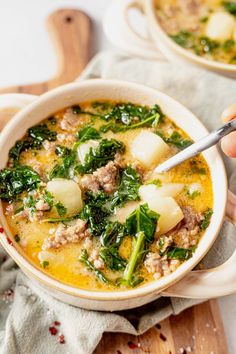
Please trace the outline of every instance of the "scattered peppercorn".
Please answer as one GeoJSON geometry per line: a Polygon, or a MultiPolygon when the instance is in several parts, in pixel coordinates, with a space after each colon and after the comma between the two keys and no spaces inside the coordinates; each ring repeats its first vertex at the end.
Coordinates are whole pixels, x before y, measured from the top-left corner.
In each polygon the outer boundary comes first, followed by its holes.
{"type": "Polygon", "coordinates": [[[14,237],[15,241],[18,243],[20,240],[20,238],[18,234],[17,233],[14,237]]]}
{"type": "Polygon", "coordinates": [[[49,331],[51,334],[51,335],[55,336],[58,332],[58,331],[54,326],[50,326],[52,327],[49,327],[49,331]]]}
{"type": "Polygon", "coordinates": [[[168,340],[167,339],[161,332],[160,335],[160,339],[162,339],[164,341],[168,340]]]}
{"type": "Polygon", "coordinates": [[[129,348],[132,349],[137,349],[138,347],[134,342],[130,341],[127,343],[129,348]]]}
{"type": "Polygon", "coordinates": [[[61,334],[58,338],[58,340],[60,344],[64,344],[65,343],[65,339],[63,334],[61,334]]]}

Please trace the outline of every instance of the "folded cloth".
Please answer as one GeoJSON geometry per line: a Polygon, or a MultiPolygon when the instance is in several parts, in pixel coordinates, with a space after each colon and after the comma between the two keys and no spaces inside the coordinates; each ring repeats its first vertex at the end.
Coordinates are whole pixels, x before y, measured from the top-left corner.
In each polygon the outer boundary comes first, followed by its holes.
{"type": "MultiPolygon", "coordinates": [[[[133,334],[141,334],[160,321],[172,314],[177,314],[181,311],[201,301],[176,298],[161,298],[138,309],[112,313],[83,310],[60,302],[47,295],[43,290],[34,287],[30,280],[17,268],[12,259],[0,249],[0,354],[38,354],[47,353],[66,354],[89,354],[93,352],[100,340],[104,332],[123,332],[133,334]]],[[[174,97],[194,112],[209,129],[215,128],[221,124],[219,117],[223,108],[232,103],[234,99],[235,81],[206,71],[173,64],[166,62],[147,61],[108,53],[102,53],[93,59],[79,79],[83,80],[92,78],[115,79],[123,79],[142,83],[161,90],[174,97]]],[[[234,229],[230,223],[225,222],[218,238],[211,250],[202,262],[205,267],[214,267],[228,258],[236,246],[236,240],[233,236],[234,229]]],[[[231,177],[230,181],[236,192],[236,175],[231,174],[236,165],[235,161],[228,159],[226,162],[228,173],[231,177]]]]}

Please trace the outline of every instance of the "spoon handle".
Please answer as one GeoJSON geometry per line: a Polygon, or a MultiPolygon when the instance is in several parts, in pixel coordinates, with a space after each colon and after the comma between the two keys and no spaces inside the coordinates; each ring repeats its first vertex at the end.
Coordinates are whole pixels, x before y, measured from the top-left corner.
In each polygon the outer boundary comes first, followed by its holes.
{"type": "Polygon", "coordinates": [[[165,172],[178,165],[188,159],[193,157],[197,155],[201,152],[211,147],[219,142],[223,137],[236,130],[236,118],[227,123],[217,130],[209,134],[198,141],[177,154],[166,161],[155,168],[154,172],[160,173],[165,172]]]}

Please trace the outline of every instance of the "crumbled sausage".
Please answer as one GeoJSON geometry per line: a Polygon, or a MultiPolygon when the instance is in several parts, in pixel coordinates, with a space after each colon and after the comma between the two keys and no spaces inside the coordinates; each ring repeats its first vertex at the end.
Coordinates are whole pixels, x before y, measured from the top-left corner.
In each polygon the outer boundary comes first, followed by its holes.
{"type": "Polygon", "coordinates": [[[89,190],[96,194],[98,192],[100,185],[99,187],[99,183],[97,179],[93,174],[89,174],[82,177],[81,182],[82,188],[85,190],[89,190]]]}
{"type": "Polygon", "coordinates": [[[41,211],[46,211],[50,210],[50,208],[49,204],[42,199],[40,199],[35,205],[36,210],[41,211]]]}
{"type": "Polygon", "coordinates": [[[55,142],[51,142],[47,140],[44,140],[42,144],[44,149],[50,153],[56,152],[55,151],[56,147],[56,143],[55,142]]]}
{"type": "Polygon", "coordinates": [[[120,168],[123,167],[123,163],[121,158],[119,154],[116,154],[114,161],[110,161],[107,165],[98,169],[92,174],[86,175],[82,177],[81,182],[82,187],[85,191],[88,190],[92,191],[93,193],[97,193],[99,189],[100,188],[101,188],[107,193],[112,193],[116,190],[117,186],[117,176],[120,168]]]}
{"type": "Polygon", "coordinates": [[[171,260],[167,260],[165,257],[161,257],[158,253],[151,252],[147,254],[144,264],[148,272],[149,273],[153,273],[153,275],[154,279],[158,279],[164,276],[168,275],[172,272],[176,270],[176,268],[180,265],[180,261],[175,259],[171,260]]]}
{"type": "Polygon", "coordinates": [[[132,168],[136,170],[136,171],[139,175],[142,181],[144,181],[145,170],[141,164],[138,161],[134,161],[131,165],[132,168]]]}
{"type": "Polygon", "coordinates": [[[99,257],[99,252],[97,250],[93,250],[89,258],[89,260],[93,262],[94,266],[98,269],[104,269],[104,262],[100,256],[99,257]]]}
{"type": "Polygon", "coordinates": [[[34,163],[33,168],[34,169],[37,174],[38,172],[38,175],[42,178],[44,175],[44,173],[42,165],[38,163],[34,163]]]}
{"type": "Polygon", "coordinates": [[[184,216],[183,220],[177,225],[174,229],[167,233],[168,236],[172,236],[174,239],[174,237],[178,239],[178,246],[185,248],[188,248],[197,244],[197,237],[200,231],[200,223],[202,219],[202,215],[198,213],[195,212],[191,206],[186,206],[182,208],[182,209],[184,216]]]}
{"type": "Polygon", "coordinates": [[[63,245],[65,245],[69,243],[76,243],[80,241],[80,240],[90,236],[90,232],[87,228],[86,221],[79,219],[77,219],[75,224],[71,226],[66,226],[62,224],[59,225],[55,233],[56,234],[49,237],[49,238],[45,239],[43,244],[42,249],[45,250],[52,248],[58,248],[63,245]]]}
{"type": "Polygon", "coordinates": [[[200,7],[200,3],[199,0],[178,0],[179,5],[181,10],[183,11],[184,15],[196,15],[199,11],[200,7]]]}
{"type": "Polygon", "coordinates": [[[9,204],[6,208],[6,210],[5,214],[10,216],[14,214],[14,209],[15,209],[13,204],[9,204]]]}
{"type": "MultiPolygon", "coordinates": [[[[163,243],[161,247],[161,251],[164,252],[167,248],[173,244],[173,239],[172,235],[164,235],[161,237],[162,243],[163,243]]],[[[159,242],[160,242],[158,239],[157,244],[158,249],[160,247],[159,242]]]]}
{"type": "Polygon", "coordinates": [[[74,114],[72,109],[70,108],[68,109],[67,109],[62,120],[60,124],[62,130],[68,131],[72,129],[76,126],[78,122],[78,118],[76,114],[74,114]]]}
{"type": "Polygon", "coordinates": [[[62,143],[64,142],[68,143],[72,143],[76,141],[76,138],[74,134],[66,133],[60,133],[58,134],[57,135],[57,140],[62,143]]]}
{"type": "Polygon", "coordinates": [[[99,184],[104,190],[107,193],[111,193],[115,191],[117,187],[117,179],[118,169],[113,161],[110,161],[107,165],[96,170],[93,174],[96,178],[99,184]]]}

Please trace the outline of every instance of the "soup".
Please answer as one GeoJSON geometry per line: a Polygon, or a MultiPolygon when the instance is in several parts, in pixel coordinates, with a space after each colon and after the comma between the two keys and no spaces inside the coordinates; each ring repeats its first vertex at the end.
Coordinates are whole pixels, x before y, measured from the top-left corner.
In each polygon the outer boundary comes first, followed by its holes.
{"type": "Polygon", "coordinates": [[[162,27],[173,40],[179,45],[197,55],[213,61],[217,61],[229,64],[236,64],[236,1],[208,0],[158,0],[156,5],[158,19],[162,27]]]}
{"type": "Polygon", "coordinates": [[[156,165],[193,143],[188,136],[167,117],[158,105],[151,107],[135,105],[131,103],[102,101],[90,102],[66,108],[29,129],[24,137],[11,148],[7,167],[0,171],[0,196],[4,205],[4,210],[13,238],[11,243],[32,263],[44,272],[62,282],[77,287],[92,290],[120,290],[137,286],[159,279],[173,272],[192,256],[204,231],[208,227],[212,213],[213,198],[211,178],[208,166],[201,155],[186,162],[167,173],[159,175],[153,172],[156,165]]]}

